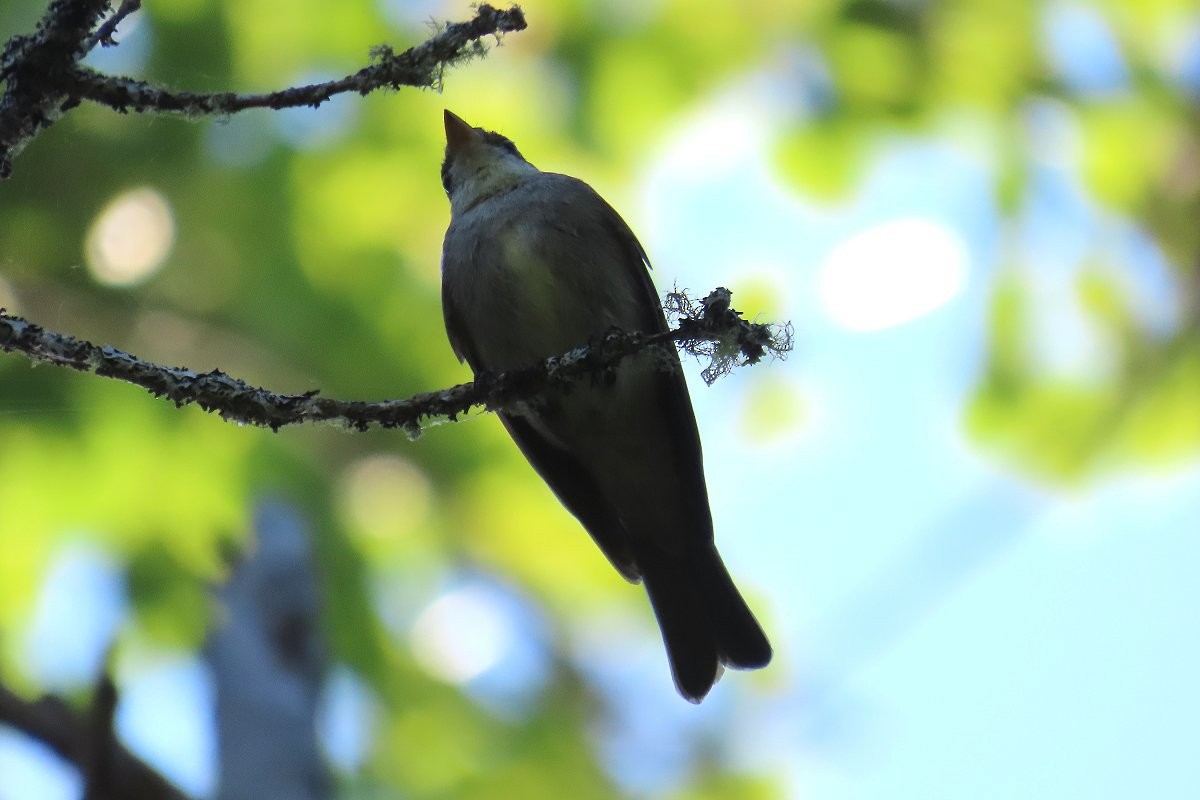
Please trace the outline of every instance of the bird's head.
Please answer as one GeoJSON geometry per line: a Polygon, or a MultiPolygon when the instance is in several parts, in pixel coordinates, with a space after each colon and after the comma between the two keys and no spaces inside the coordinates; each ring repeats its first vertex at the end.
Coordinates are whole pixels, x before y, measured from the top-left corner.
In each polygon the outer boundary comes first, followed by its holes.
{"type": "Polygon", "coordinates": [[[491,196],[504,192],[538,170],[525,160],[512,141],[500,134],[474,127],[446,109],[444,119],[447,144],[441,171],[442,183],[451,203],[452,211],[464,210],[491,196]]]}

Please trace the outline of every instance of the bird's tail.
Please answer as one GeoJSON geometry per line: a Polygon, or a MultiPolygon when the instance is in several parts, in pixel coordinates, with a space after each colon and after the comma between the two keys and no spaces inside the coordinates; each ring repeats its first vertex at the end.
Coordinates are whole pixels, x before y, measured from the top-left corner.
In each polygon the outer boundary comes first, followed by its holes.
{"type": "Polygon", "coordinates": [[[636,554],[645,586],[661,629],[675,683],[680,693],[691,702],[699,703],[718,679],[724,665],[736,669],[756,669],[768,665],[773,652],[765,634],[738,591],[714,546],[709,546],[683,560],[660,551],[636,554]]]}

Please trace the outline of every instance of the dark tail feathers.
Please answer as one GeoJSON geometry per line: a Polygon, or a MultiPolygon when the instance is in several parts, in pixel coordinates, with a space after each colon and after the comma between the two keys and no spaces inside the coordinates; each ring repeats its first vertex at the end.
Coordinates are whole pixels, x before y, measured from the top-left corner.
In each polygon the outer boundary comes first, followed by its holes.
{"type": "Polygon", "coordinates": [[[756,669],[768,665],[772,655],[771,647],[764,633],[735,586],[714,546],[710,546],[685,559],[675,558],[661,551],[636,554],[644,582],[661,629],[676,686],[681,695],[691,702],[699,703],[718,679],[724,665],[736,669],[756,669]]]}

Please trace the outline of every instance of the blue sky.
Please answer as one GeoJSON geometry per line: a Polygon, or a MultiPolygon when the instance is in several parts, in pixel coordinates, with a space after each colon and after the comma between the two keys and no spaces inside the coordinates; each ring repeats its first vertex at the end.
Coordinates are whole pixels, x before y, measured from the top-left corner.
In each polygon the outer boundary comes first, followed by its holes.
{"type": "MultiPolygon", "coordinates": [[[[768,603],[788,681],[739,734],[753,738],[752,761],[788,771],[792,797],[840,798],[1193,796],[1200,788],[1193,725],[1200,703],[1194,684],[1200,649],[1189,633],[1200,593],[1189,566],[1200,556],[1200,462],[1114,474],[1074,490],[1040,487],[975,447],[962,431],[962,410],[984,363],[986,300],[998,271],[1018,265],[1038,286],[1036,346],[1043,361],[1068,374],[1089,375],[1105,352],[1074,306],[1069,286],[1086,260],[1101,250],[1114,265],[1145,323],[1164,329],[1173,322],[1172,273],[1143,234],[1089,200],[1071,166],[1069,111],[1047,100],[1026,110],[1046,149],[1033,160],[1026,213],[1006,224],[992,206],[992,164],[953,121],[944,136],[885,144],[857,195],[835,209],[809,206],[778,185],[764,154],[777,106],[751,84],[729,90],[668,148],[644,198],[657,222],[649,247],[687,275],[677,280],[702,292],[748,266],[774,285],[796,327],[796,353],[785,363],[739,372],[729,383],[758,381],[760,370],[783,372],[797,389],[809,414],[782,446],[749,444],[727,420],[742,411],[737,387],[693,384],[721,548],[738,578],[768,603]],[[881,299],[863,282],[861,306],[885,319],[906,319],[903,305],[928,309],[907,321],[864,330],[854,297],[822,297],[823,270],[847,268],[832,254],[868,231],[898,232],[897,221],[916,231],[917,258],[900,247],[861,250],[893,270],[911,270],[910,291],[881,299]],[[952,297],[926,262],[930,255],[961,259],[962,280],[952,297]],[[741,158],[725,152],[703,181],[694,174],[712,165],[690,141],[744,142],[741,158]],[[962,248],[946,248],[942,236],[918,240],[939,228],[962,248]],[[931,309],[922,292],[945,300],[931,309]]],[[[1118,90],[1120,70],[1099,58],[1095,89],[1118,90]]],[[[1086,25],[1093,44],[1105,41],[1086,25]]],[[[1054,41],[1066,35],[1054,21],[1054,41]]]]}

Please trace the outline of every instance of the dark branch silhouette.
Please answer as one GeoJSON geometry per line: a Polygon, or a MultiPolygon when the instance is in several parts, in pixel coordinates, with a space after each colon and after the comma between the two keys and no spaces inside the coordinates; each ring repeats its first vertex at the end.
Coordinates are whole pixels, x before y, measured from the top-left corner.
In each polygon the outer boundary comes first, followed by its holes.
{"type": "Polygon", "coordinates": [[[426,42],[398,54],[385,44],[372,49],[372,64],[338,80],[258,94],[178,92],[127,77],[106,76],[78,62],[98,44],[110,45],[118,23],[140,7],[140,0],[126,0],[104,24],[96,25],[111,4],[105,0],[53,0],[34,34],[11,37],[0,53],[0,78],[6,85],[0,100],[0,180],[11,176],[13,159],[28,142],[85,99],[120,111],[172,113],[193,117],[232,113],[252,108],[279,108],[319,105],[338,93],[353,91],[363,95],[380,88],[439,87],[444,68],[485,52],[481,38],[523,30],[527,25],[520,7],[500,11],[486,4],[478,5],[474,19],[445,26],[426,42]]]}
{"type": "Polygon", "coordinates": [[[651,335],[613,330],[586,345],[522,369],[478,376],[475,381],[439,391],[422,393],[407,399],[374,402],[338,400],[319,396],[316,390],[295,394],[283,394],[252,386],[219,370],[201,373],[185,368],[156,365],[107,345],[101,346],[47,330],[24,319],[0,312],[0,350],[22,352],[33,360],[130,382],[180,406],[193,403],[230,421],[278,429],[284,426],[307,422],[333,423],[363,431],[374,425],[403,428],[412,436],[419,435],[423,419],[454,418],[478,405],[493,411],[536,396],[550,386],[563,384],[586,374],[598,378],[623,358],[649,347],[677,343],[689,352],[711,360],[703,375],[709,384],[738,365],[756,363],[767,354],[782,358],[791,348],[791,328],[748,322],[730,307],[731,292],[720,287],[696,303],[680,291],[668,294],[667,309],[677,326],[672,331],[651,335]]]}
{"type": "Polygon", "coordinates": [[[97,43],[108,48],[117,44],[112,37],[120,23],[128,16],[141,8],[141,0],[122,0],[120,7],[96,31],[87,41],[88,50],[93,49],[97,43]]]}
{"type": "Polygon", "coordinates": [[[119,797],[134,800],[184,800],[186,796],[117,742],[112,730],[112,718],[117,699],[115,688],[107,677],[102,677],[96,686],[90,711],[79,712],[57,697],[47,695],[35,700],[27,700],[0,685],[0,725],[6,725],[44,743],[62,758],[76,767],[83,776],[88,800],[114,800],[119,797]]]}

